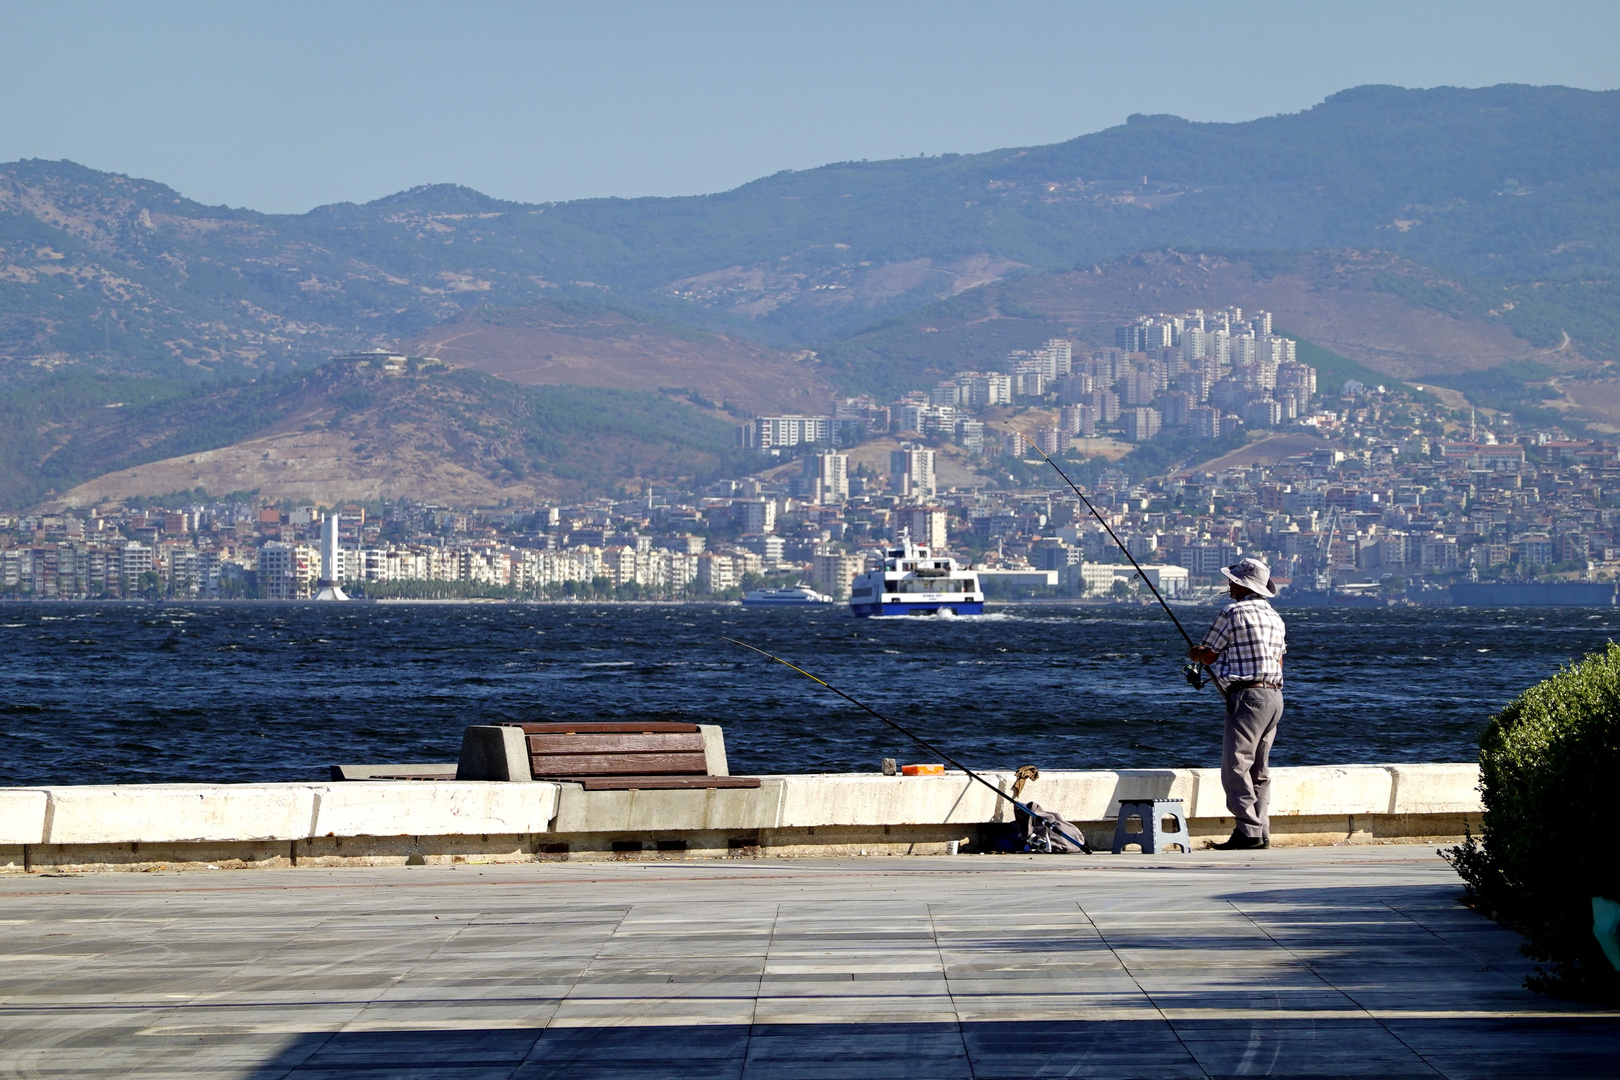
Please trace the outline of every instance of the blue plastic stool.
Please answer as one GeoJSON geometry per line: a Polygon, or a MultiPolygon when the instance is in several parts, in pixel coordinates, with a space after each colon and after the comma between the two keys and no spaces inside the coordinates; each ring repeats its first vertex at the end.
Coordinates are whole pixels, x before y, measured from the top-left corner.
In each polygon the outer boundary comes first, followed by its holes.
{"type": "Polygon", "coordinates": [[[1178,845],[1183,853],[1191,853],[1191,844],[1186,817],[1181,799],[1155,799],[1151,800],[1121,800],[1112,849],[1115,854],[1123,853],[1127,844],[1138,844],[1143,854],[1163,854],[1169,846],[1178,845]],[[1140,829],[1132,830],[1127,826],[1133,818],[1139,823],[1140,829]]]}

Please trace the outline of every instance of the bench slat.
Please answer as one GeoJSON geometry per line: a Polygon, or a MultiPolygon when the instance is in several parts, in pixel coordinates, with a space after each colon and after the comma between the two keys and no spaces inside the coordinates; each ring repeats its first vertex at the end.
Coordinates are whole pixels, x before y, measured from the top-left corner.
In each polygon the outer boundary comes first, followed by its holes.
{"type": "Polygon", "coordinates": [[[511,726],[521,728],[526,735],[578,733],[583,734],[612,733],[699,733],[699,728],[697,724],[669,722],[600,722],[578,723],[520,723],[504,722],[497,726],[511,726]]]}
{"type": "Polygon", "coordinates": [[[531,775],[537,777],[566,776],[601,776],[683,774],[702,776],[707,773],[706,756],[700,751],[695,753],[531,754],[531,775]]]}
{"type": "Polygon", "coordinates": [[[752,777],[623,776],[619,777],[589,777],[577,778],[570,781],[581,784],[585,790],[679,789],[732,788],[757,788],[761,786],[760,778],[752,777]]]}
{"type": "Polygon", "coordinates": [[[529,752],[533,755],[656,753],[704,752],[704,739],[699,733],[666,733],[648,734],[612,733],[608,734],[536,734],[527,736],[529,752]]]}

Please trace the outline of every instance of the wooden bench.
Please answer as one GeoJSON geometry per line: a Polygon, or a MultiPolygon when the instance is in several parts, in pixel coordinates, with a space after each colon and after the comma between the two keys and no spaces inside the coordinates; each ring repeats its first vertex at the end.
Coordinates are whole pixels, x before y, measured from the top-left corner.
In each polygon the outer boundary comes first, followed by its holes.
{"type": "Polygon", "coordinates": [[[761,781],[756,777],[734,777],[725,774],[723,747],[718,751],[718,769],[711,771],[710,748],[700,725],[669,722],[596,722],[588,723],[504,723],[497,726],[522,729],[531,779],[577,782],[588,790],[758,788],[761,781]]]}

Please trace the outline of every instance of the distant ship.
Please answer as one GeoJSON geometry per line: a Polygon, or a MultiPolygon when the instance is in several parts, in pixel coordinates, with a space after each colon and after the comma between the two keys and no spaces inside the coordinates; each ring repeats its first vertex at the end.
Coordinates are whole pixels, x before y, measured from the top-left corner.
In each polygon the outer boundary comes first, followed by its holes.
{"type": "Polygon", "coordinates": [[[932,555],[928,548],[911,543],[908,531],[902,530],[899,546],[887,549],[880,558],[868,560],[868,569],[852,582],[850,602],[852,612],[858,617],[933,614],[944,612],[961,615],[980,614],[984,611],[984,596],[976,573],[970,568],[960,568],[953,558],[932,555]]]}
{"type": "Polygon", "coordinates": [[[1272,602],[1275,607],[1332,607],[1373,608],[1392,607],[1396,602],[1383,597],[1374,591],[1349,590],[1342,588],[1335,590],[1329,589],[1285,588],[1272,602]]]}
{"type": "Polygon", "coordinates": [[[747,606],[800,606],[830,604],[834,602],[832,597],[818,592],[801,584],[792,587],[779,589],[763,588],[750,591],[744,595],[741,602],[747,606]]]}

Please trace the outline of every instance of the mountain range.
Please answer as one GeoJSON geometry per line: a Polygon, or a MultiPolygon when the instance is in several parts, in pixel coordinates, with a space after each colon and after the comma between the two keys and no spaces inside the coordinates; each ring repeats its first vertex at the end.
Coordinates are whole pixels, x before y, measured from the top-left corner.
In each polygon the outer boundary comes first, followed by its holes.
{"type": "MultiPolygon", "coordinates": [[[[442,184],[289,216],[201,205],[160,184],[37,159],[0,165],[0,382],[14,399],[0,502],[57,494],[124,460],[80,455],[65,469],[43,432],[80,425],[36,409],[43,387],[79,380],[57,409],[99,410],[138,383],[173,410],[210,386],[289,378],[357,348],[403,348],[511,382],[657,394],[714,422],[754,410],[806,409],[840,391],[892,392],[1061,333],[1096,342],[1132,313],[1239,302],[1275,311],[1279,326],[1374,374],[1477,386],[1601,376],[1620,348],[1620,93],[1523,86],[1421,90],[1373,86],[1344,91],[1303,112],[1226,125],[1150,115],[1057,145],[829,166],[766,177],[725,194],[523,205],[442,184]]],[[[197,445],[240,433],[208,419],[197,445]]]]}

